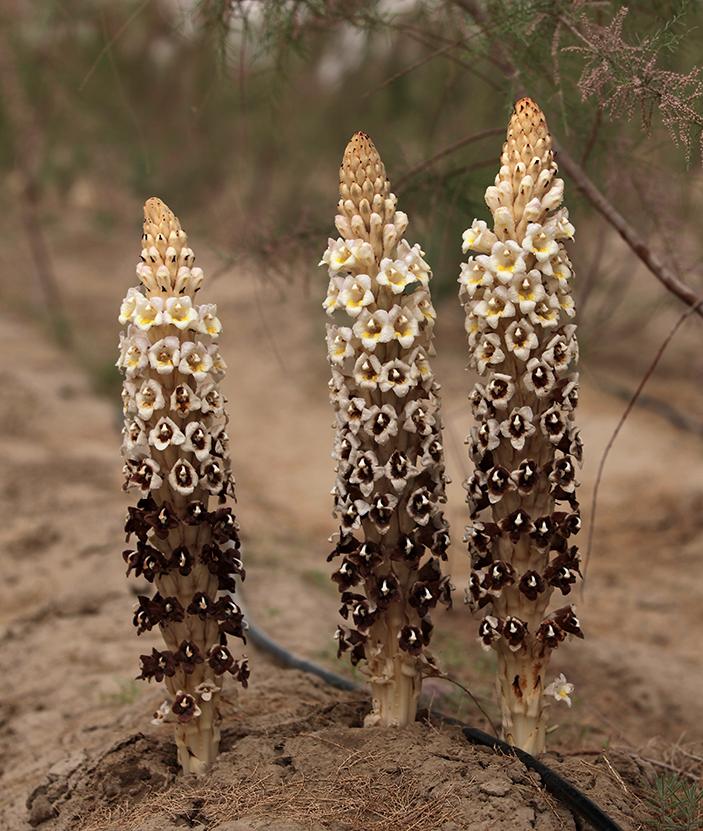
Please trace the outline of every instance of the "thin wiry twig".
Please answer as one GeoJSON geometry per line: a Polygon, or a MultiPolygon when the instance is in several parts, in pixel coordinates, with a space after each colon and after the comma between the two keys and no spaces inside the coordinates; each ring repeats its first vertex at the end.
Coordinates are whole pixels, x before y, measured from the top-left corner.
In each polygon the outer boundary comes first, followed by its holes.
{"type": "Polygon", "coordinates": [[[457,141],[405,172],[394,184],[396,190],[399,190],[408,179],[422,172],[439,160],[455,152],[459,149],[467,145],[491,136],[504,134],[504,128],[490,128],[467,136],[457,141]]]}
{"type": "Polygon", "coordinates": [[[112,38],[108,40],[98,54],[93,63],[78,87],[78,91],[82,92],[98,66],[103,56],[121,36],[130,25],[149,4],[149,0],[144,0],[117,30],[112,38]]]}
{"type": "Polygon", "coordinates": [[[636,403],[647,382],[654,372],[667,347],[681,326],[689,316],[695,312],[699,313],[703,307],[703,297],[699,297],[678,319],[658,349],[652,362],[637,387],[619,420],[605,448],[600,460],[596,476],[591,504],[591,512],[586,554],[583,573],[582,593],[585,587],[586,572],[592,549],[594,535],[598,495],[604,469],[609,454],[625,422],[636,403]]]}

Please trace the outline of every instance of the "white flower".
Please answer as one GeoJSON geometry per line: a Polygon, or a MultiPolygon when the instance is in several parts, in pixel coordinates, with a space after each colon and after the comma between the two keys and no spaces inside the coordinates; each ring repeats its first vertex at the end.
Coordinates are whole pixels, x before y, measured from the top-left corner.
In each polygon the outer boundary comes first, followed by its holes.
{"type": "Polygon", "coordinates": [[[404,307],[399,306],[395,306],[390,313],[388,320],[391,331],[391,338],[397,340],[401,347],[408,350],[413,344],[419,332],[418,320],[411,312],[404,307]]]}
{"type": "Polygon", "coordinates": [[[328,315],[332,315],[340,306],[339,295],[344,282],[344,278],[338,276],[334,276],[329,280],[327,295],[322,305],[328,315]]]}
{"type": "Polygon", "coordinates": [[[198,484],[198,474],[190,463],[185,460],[177,460],[169,473],[168,480],[173,489],[183,495],[188,495],[192,494],[198,484]]]}
{"type": "Polygon", "coordinates": [[[479,287],[490,287],[493,283],[493,276],[491,272],[479,264],[474,257],[470,257],[467,262],[461,264],[461,273],[458,279],[459,284],[464,288],[469,298],[473,298],[479,287]]]}
{"type": "Polygon", "coordinates": [[[366,409],[363,416],[364,424],[364,429],[367,435],[380,445],[385,444],[391,436],[396,436],[398,432],[398,423],[395,409],[387,404],[380,406],[374,405],[366,409]]]}
{"type": "Polygon", "coordinates": [[[361,341],[364,347],[371,351],[375,350],[377,343],[387,343],[393,336],[393,329],[389,322],[389,315],[387,311],[379,309],[371,313],[365,308],[359,315],[353,327],[353,332],[361,341]]]}
{"type": "Polygon", "coordinates": [[[516,275],[509,289],[509,297],[512,302],[518,305],[520,310],[524,315],[534,310],[537,303],[544,299],[545,295],[545,290],[542,284],[542,275],[538,270],[534,269],[525,274],[516,275]]]}
{"type": "Polygon", "coordinates": [[[569,220],[568,208],[563,208],[553,217],[554,231],[555,239],[573,239],[575,234],[575,229],[573,225],[569,220]]]}
{"type": "Polygon", "coordinates": [[[183,444],[185,437],[173,420],[168,417],[162,417],[158,421],[149,434],[149,443],[159,451],[163,451],[171,445],[177,446],[183,444]]]}
{"type": "Polygon", "coordinates": [[[375,298],[371,290],[371,279],[368,275],[363,274],[355,276],[349,275],[345,279],[339,294],[338,303],[350,316],[355,317],[359,315],[364,308],[374,302],[375,298]]]}
{"type": "Polygon", "coordinates": [[[208,353],[211,359],[212,363],[210,371],[217,380],[223,378],[227,370],[227,365],[222,356],[218,346],[212,344],[208,349],[208,353]]]}
{"type": "Polygon", "coordinates": [[[164,701],[154,713],[151,720],[151,725],[162,726],[165,722],[173,720],[171,716],[171,706],[168,701],[164,701]]]}
{"type": "Polygon", "coordinates": [[[187,295],[182,296],[170,297],[166,300],[163,312],[163,323],[172,324],[179,329],[183,330],[189,327],[192,322],[198,320],[198,312],[193,308],[191,298],[187,295]]]}
{"type": "Polygon", "coordinates": [[[212,337],[216,337],[222,332],[222,325],[217,315],[217,306],[213,304],[202,304],[198,309],[198,323],[197,327],[199,331],[212,337]]]}
{"type": "Polygon", "coordinates": [[[381,259],[380,269],[376,277],[376,282],[380,285],[389,287],[393,294],[401,294],[407,286],[417,281],[416,277],[410,270],[406,262],[402,260],[392,260],[388,258],[381,259]]]}
{"type": "Polygon", "coordinates": [[[194,692],[199,695],[202,701],[210,701],[215,694],[220,691],[218,685],[209,679],[201,683],[195,688],[194,692]]]}
{"type": "Polygon", "coordinates": [[[150,454],[147,436],[144,423],[140,418],[134,418],[125,422],[122,432],[123,438],[122,450],[124,455],[134,458],[138,458],[146,456],[150,454]]]}
{"type": "Polygon", "coordinates": [[[352,329],[347,327],[336,327],[328,324],[326,337],[330,361],[336,364],[343,364],[346,359],[352,357],[354,353],[354,349],[351,342],[353,337],[352,329]]]}
{"type": "Polygon", "coordinates": [[[371,264],[374,259],[373,250],[370,244],[363,240],[353,240],[349,241],[341,239],[335,240],[329,239],[327,248],[319,265],[328,265],[330,273],[334,274],[341,270],[348,271],[360,267],[364,268],[371,264]]]}
{"type": "Polygon", "coordinates": [[[505,355],[502,349],[502,341],[498,334],[492,333],[490,334],[484,334],[474,353],[477,366],[479,373],[483,374],[489,365],[501,363],[504,359],[505,355]]]}
{"type": "Polygon", "coordinates": [[[412,366],[398,359],[394,359],[384,364],[381,370],[378,381],[378,385],[383,392],[393,391],[397,397],[404,397],[416,383],[415,378],[411,370],[412,366]]]}
{"type": "Polygon", "coordinates": [[[212,413],[215,417],[223,414],[225,401],[214,383],[209,379],[204,383],[198,383],[197,394],[199,398],[199,408],[203,414],[212,413]]]}
{"type": "Polygon", "coordinates": [[[178,337],[174,336],[169,336],[157,341],[150,347],[148,355],[149,362],[158,374],[170,374],[178,366],[180,359],[180,343],[178,337]]]}
{"type": "Polygon", "coordinates": [[[506,330],[505,335],[505,341],[507,350],[512,353],[519,359],[526,362],[530,356],[530,352],[538,346],[539,342],[532,326],[522,318],[520,321],[513,321],[506,330]]]}
{"type": "Polygon", "coordinates": [[[145,297],[136,287],[130,287],[127,292],[126,296],[123,300],[120,308],[119,319],[120,324],[124,325],[132,321],[138,302],[145,297]]]}
{"type": "Polygon", "coordinates": [[[201,400],[191,388],[186,384],[180,384],[174,390],[170,398],[170,409],[175,412],[182,418],[187,418],[191,412],[196,411],[201,409],[201,400]]]}
{"type": "Polygon", "coordinates": [[[471,250],[486,254],[490,253],[497,239],[494,233],[488,229],[486,222],[482,220],[475,219],[470,227],[462,233],[462,251],[466,253],[471,250]]]}
{"type": "Polygon", "coordinates": [[[417,311],[419,316],[432,326],[436,318],[436,312],[432,303],[429,293],[423,290],[420,290],[413,293],[410,297],[410,308],[417,311]]]}
{"type": "Polygon", "coordinates": [[[548,260],[538,264],[542,273],[557,280],[561,287],[565,287],[572,275],[572,264],[564,248],[560,245],[557,253],[548,260]]]}
{"type": "Polygon", "coordinates": [[[375,389],[378,385],[379,376],[381,372],[381,364],[377,357],[366,353],[362,353],[357,360],[354,369],[354,377],[356,382],[361,388],[368,389],[375,389]]]}
{"type": "Polygon", "coordinates": [[[165,401],[161,385],[155,379],[148,379],[142,385],[135,395],[135,401],[138,415],[145,421],[151,418],[154,412],[162,409],[165,405],[165,401]]]}
{"type": "Polygon", "coordinates": [[[473,311],[475,316],[483,318],[492,328],[496,328],[500,319],[513,317],[515,313],[515,308],[513,304],[509,299],[507,290],[504,286],[500,286],[489,293],[487,292],[482,300],[477,303],[473,311]]]}
{"type": "Polygon", "coordinates": [[[422,382],[429,382],[433,377],[432,368],[424,350],[420,346],[411,353],[407,361],[413,369],[413,373],[417,375],[422,382]]]}
{"type": "Polygon", "coordinates": [[[564,701],[570,708],[572,704],[571,696],[575,688],[574,684],[567,682],[563,673],[555,678],[544,690],[544,695],[553,696],[556,701],[564,701]]]}
{"type": "Polygon", "coordinates": [[[544,328],[553,328],[559,324],[560,314],[560,305],[558,297],[552,295],[539,302],[529,314],[530,319],[533,323],[538,324],[544,328]]]}
{"type": "Polygon", "coordinates": [[[153,326],[161,325],[163,318],[163,301],[160,297],[147,298],[141,295],[137,301],[133,317],[134,322],[137,327],[143,331],[147,331],[153,326]]]}
{"type": "Polygon", "coordinates": [[[419,244],[416,244],[411,247],[407,241],[403,239],[398,243],[397,252],[397,259],[401,260],[407,264],[409,269],[415,280],[425,287],[427,287],[431,278],[432,274],[430,266],[424,259],[425,252],[421,248],[419,244]]]}
{"type": "Polygon", "coordinates": [[[139,373],[148,363],[147,351],[149,347],[149,341],[146,336],[130,327],[130,331],[128,335],[120,334],[120,355],[116,364],[119,368],[123,369],[127,378],[132,378],[139,373]]]}
{"type": "Polygon", "coordinates": [[[546,226],[541,225],[537,223],[530,223],[527,227],[526,235],[521,243],[524,250],[534,255],[538,262],[545,262],[549,260],[558,253],[559,247],[554,237],[553,230],[546,226]]]}
{"type": "Polygon", "coordinates": [[[202,343],[187,342],[182,344],[180,356],[179,371],[187,375],[191,375],[198,381],[205,379],[209,371],[213,365],[213,360],[208,351],[202,343]]]}
{"type": "Polygon", "coordinates": [[[525,266],[524,253],[520,246],[512,239],[505,242],[496,241],[492,246],[490,256],[482,255],[476,258],[477,262],[493,272],[501,283],[511,283],[513,275],[525,272],[525,266]]]}

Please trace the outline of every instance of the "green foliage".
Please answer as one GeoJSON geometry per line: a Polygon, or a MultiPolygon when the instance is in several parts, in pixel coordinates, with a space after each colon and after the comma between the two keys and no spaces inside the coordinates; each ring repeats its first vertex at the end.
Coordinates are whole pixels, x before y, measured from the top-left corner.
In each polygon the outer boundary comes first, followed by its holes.
{"type": "Polygon", "coordinates": [[[675,774],[668,774],[657,777],[650,792],[644,795],[649,815],[645,821],[646,827],[655,831],[699,831],[703,826],[703,788],[695,782],[691,782],[675,774]]]}

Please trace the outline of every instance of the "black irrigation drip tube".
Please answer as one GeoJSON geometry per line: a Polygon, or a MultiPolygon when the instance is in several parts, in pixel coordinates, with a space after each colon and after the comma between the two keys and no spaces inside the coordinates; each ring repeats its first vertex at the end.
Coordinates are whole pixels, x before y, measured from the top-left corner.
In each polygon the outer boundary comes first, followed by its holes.
{"type": "MultiPolygon", "coordinates": [[[[490,748],[499,753],[517,758],[528,770],[536,772],[540,777],[546,790],[573,813],[588,823],[596,831],[622,831],[621,827],[597,805],[570,782],[530,754],[457,719],[439,712],[427,709],[427,714],[447,723],[460,727],[468,742],[490,748]]],[[[245,611],[245,617],[248,622],[247,637],[252,644],[270,655],[277,663],[286,668],[298,670],[317,677],[332,687],[346,691],[357,691],[363,688],[354,682],[290,652],[254,624],[245,611]]],[[[244,612],[240,594],[235,599],[244,612]]]]}

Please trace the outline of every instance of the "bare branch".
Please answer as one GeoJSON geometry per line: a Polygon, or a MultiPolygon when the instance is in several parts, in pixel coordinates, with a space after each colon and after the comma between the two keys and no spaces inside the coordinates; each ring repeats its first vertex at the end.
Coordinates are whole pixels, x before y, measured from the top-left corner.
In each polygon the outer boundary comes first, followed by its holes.
{"type": "Polygon", "coordinates": [[[501,135],[505,132],[503,128],[492,128],[466,136],[410,169],[401,177],[395,183],[395,189],[399,190],[406,181],[410,178],[425,170],[437,161],[465,146],[471,143],[496,135],[501,135]]]}
{"type": "Polygon", "coordinates": [[[561,147],[554,142],[558,154],[557,158],[560,165],[591,204],[618,232],[623,239],[649,270],[665,287],[688,306],[692,306],[696,313],[703,317],[703,309],[695,292],[688,286],[679,280],[675,273],[652,251],[638,232],[607,199],[590,179],[580,165],[561,147]]]}

